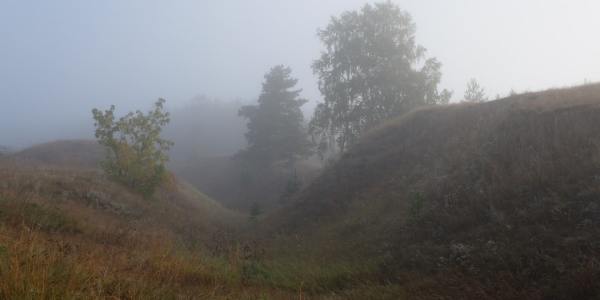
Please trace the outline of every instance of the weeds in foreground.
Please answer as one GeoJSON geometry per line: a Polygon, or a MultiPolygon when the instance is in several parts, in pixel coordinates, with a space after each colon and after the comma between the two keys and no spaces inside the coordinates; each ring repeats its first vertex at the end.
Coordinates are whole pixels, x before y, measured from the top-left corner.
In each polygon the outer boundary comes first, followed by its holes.
{"type": "Polygon", "coordinates": [[[168,238],[168,234],[145,232],[109,231],[80,224],[75,219],[54,207],[26,202],[0,201],[0,299],[249,299],[346,299],[359,290],[342,291],[350,286],[362,283],[358,270],[350,265],[335,265],[323,266],[292,258],[267,258],[264,249],[257,243],[245,243],[226,241],[208,252],[202,248],[188,249],[168,238]]]}

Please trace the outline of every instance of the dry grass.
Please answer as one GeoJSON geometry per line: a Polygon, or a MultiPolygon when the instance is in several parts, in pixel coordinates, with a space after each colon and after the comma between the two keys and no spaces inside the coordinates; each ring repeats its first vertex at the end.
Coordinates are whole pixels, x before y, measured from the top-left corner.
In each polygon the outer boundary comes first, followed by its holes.
{"type": "Polygon", "coordinates": [[[33,299],[405,299],[594,299],[600,292],[600,217],[600,184],[600,84],[583,87],[526,94],[482,104],[467,104],[418,109],[373,131],[314,182],[291,205],[255,222],[230,212],[189,186],[174,179],[148,201],[103,178],[97,171],[5,163],[0,168],[0,298],[33,299]]]}
{"type": "MultiPolygon", "coordinates": [[[[1,247],[0,282],[0,299],[87,299],[92,298],[141,299],[196,298],[219,296],[225,297],[234,290],[222,291],[217,286],[226,286],[229,280],[227,272],[216,268],[215,264],[204,262],[201,248],[185,247],[180,244],[192,232],[208,231],[215,214],[207,214],[202,222],[189,222],[194,217],[199,217],[209,209],[219,210],[208,199],[190,198],[168,189],[161,190],[161,195],[169,197],[172,202],[167,203],[160,200],[149,202],[105,180],[94,171],[33,169],[11,169],[1,170],[0,211],[0,243],[1,247]]],[[[222,213],[218,217],[231,217],[222,213]]]]}
{"type": "MultiPolygon", "coordinates": [[[[245,218],[228,211],[186,184],[173,181],[160,189],[152,199],[145,199],[107,180],[96,170],[50,167],[18,166],[5,163],[0,166],[0,299],[348,299],[350,293],[343,297],[336,294],[346,285],[339,282],[349,279],[347,267],[328,267],[297,260],[286,260],[266,255],[262,244],[241,239],[238,228],[253,225],[245,218]]],[[[357,290],[347,292],[359,295],[357,290]]]]}

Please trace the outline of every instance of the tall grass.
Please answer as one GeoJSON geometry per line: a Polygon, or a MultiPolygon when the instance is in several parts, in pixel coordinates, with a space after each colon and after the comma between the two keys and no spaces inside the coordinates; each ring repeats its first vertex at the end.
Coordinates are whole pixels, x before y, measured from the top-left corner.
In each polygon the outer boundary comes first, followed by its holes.
{"type": "Polygon", "coordinates": [[[76,211],[65,211],[51,205],[13,199],[2,199],[0,203],[0,299],[339,299],[354,298],[350,293],[363,293],[362,289],[347,290],[352,286],[371,286],[366,268],[351,264],[321,264],[315,261],[307,261],[299,256],[266,256],[258,243],[245,243],[240,240],[222,241],[216,253],[209,253],[205,247],[189,247],[177,241],[177,237],[171,232],[153,229],[139,230],[128,229],[118,230],[101,222],[84,222],[76,211]]]}

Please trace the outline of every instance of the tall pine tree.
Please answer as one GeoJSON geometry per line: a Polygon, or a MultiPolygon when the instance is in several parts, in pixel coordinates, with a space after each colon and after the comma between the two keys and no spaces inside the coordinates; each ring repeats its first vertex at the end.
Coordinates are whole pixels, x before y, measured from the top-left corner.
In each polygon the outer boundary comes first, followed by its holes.
{"type": "Polygon", "coordinates": [[[308,155],[310,151],[310,145],[304,125],[304,118],[300,107],[308,101],[299,97],[301,89],[294,89],[298,80],[291,77],[291,68],[279,65],[274,67],[265,75],[261,93],[257,105],[243,106],[238,114],[248,120],[248,130],[245,135],[248,143],[247,147],[238,154],[243,160],[266,165],[279,162],[285,162],[293,165],[296,158],[308,155]]]}

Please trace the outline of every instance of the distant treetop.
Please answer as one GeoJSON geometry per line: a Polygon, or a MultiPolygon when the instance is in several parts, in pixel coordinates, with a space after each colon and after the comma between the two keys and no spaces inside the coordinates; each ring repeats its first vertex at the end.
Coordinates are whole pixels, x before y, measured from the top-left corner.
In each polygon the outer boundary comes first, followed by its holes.
{"type": "Polygon", "coordinates": [[[465,102],[474,103],[478,103],[487,101],[488,99],[485,93],[485,91],[479,84],[476,80],[477,79],[472,79],[467,83],[467,88],[465,92],[464,99],[465,102]]]}

